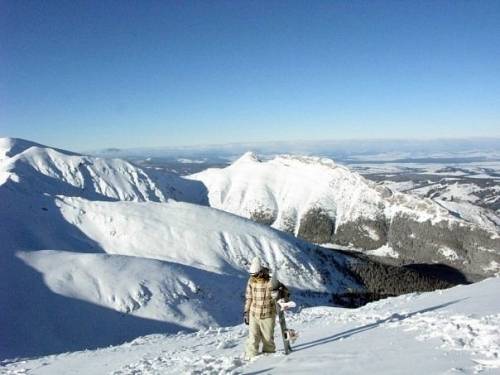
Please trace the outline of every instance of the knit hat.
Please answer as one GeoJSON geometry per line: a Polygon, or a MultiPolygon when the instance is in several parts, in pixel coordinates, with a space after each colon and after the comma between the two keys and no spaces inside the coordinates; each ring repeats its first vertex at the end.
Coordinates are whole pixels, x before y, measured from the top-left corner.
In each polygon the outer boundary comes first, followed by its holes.
{"type": "Polygon", "coordinates": [[[260,260],[258,257],[254,257],[251,264],[250,268],[249,273],[253,275],[258,273],[262,268],[260,260]]]}

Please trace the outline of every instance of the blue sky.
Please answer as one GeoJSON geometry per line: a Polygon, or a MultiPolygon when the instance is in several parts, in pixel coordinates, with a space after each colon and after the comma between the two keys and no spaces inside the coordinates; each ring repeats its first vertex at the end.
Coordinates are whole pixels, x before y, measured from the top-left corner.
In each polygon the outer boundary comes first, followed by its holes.
{"type": "Polygon", "coordinates": [[[500,137],[500,1],[249,1],[0,1],[0,136],[14,136],[60,147],[80,150],[105,147],[168,146],[212,143],[367,138],[500,137]]]}

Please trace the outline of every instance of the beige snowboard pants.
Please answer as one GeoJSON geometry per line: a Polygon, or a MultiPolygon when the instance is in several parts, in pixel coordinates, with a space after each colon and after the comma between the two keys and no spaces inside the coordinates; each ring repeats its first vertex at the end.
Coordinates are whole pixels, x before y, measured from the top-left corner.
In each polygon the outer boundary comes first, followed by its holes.
{"type": "Polygon", "coordinates": [[[271,353],[275,352],[274,334],[275,322],[275,316],[263,319],[250,315],[249,324],[249,336],[247,340],[245,353],[247,357],[252,357],[258,354],[260,341],[262,341],[263,345],[262,351],[266,353],[271,353]]]}

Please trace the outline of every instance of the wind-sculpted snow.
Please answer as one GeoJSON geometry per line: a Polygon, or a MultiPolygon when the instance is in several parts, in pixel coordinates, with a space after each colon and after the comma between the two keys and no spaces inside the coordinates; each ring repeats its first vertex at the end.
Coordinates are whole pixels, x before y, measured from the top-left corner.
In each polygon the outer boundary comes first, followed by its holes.
{"type": "Polygon", "coordinates": [[[281,339],[276,331],[277,353],[268,355],[263,354],[248,362],[242,359],[247,330],[245,325],[221,328],[210,327],[194,333],[160,334],[141,337],[123,345],[91,351],[77,352],[6,363],[4,369],[7,374],[29,373],[37,375],[74,373],[76,369],[82,373],[107,373],[115,375],[134,374],[265,374],[326,374],[331,373],[342,374],[447,374],[466,373],[497,374],[500,369],[500,303],[497,296],[500,285],[500,278],[494,278],[472,285],[421,294],[409,294],[372,303],[358,309],[347,309],[328,307],[315,307],[287,313],[288,325],[299,331],[299,338],[294,344],[292,353],[287,356],[283,355],[281,339]]]}
{"type": "Polygon", "coordinates": [[[238,323],[241,311],[240,301],[232,304],[227,302],[238,296],[244,288],[246,281],[241,274],[239,277],[216,274],[196,268],[158,260],[118,255],[96,254],[81,254],[72,252],[52,251],[42,251],[17,253],[19,258],[42,274],[49,289],[55,293],[67,297],[84,301],[115,310],[123,314],[130,314],[143,318],[175,323],[187,329],[198,329],[212,325],[229,325],[238,323]]]}
{"type": "Polygon", "coordinates": [[[257,255],[273,270],[278,270],[281,280],[294,288],[319,292],[332,291],[333,285],[328,286],[323,283],[319,270],[312,260],[308,250],[315,247],[288,235],[243,218],[215,209],[181,202],[169,201],[164,203],[144,202],[103,202],[89,201],[78,198],[61,198],[57,202],[63,216],[89,238],[96,242],[107,253],[158,259],[192,266],[212,272],[231,275],[246,275],[250,260],[257,255]]]}

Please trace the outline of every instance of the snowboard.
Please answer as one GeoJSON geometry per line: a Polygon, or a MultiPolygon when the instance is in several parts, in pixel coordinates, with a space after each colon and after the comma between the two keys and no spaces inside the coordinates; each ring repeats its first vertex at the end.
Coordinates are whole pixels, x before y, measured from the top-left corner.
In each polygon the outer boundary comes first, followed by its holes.
{"type": "Polygon", "coordinates": [[[288,355],[292,350],[291,346],[291,342],[294,342],[298,335],[296,331],[291,329],[287,329],[284,311],[288,308],[292,308],[296,305],[293,301],[289,301],[285,302],[285,301],[281,299],[276,301],[276,307],[280,328],[283,340],[285,354],[288,355]]]}

